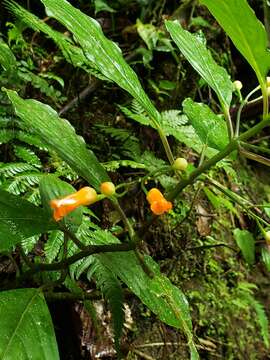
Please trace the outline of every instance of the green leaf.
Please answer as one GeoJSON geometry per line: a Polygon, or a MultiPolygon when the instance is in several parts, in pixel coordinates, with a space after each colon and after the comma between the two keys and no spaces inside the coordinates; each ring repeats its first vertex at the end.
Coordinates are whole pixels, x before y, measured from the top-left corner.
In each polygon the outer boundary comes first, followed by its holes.
{"type": "Polygon", "coordinates": [[[56,112],[49,106],[41,103],[35,100],[25,100],[19,97],[15,91],[5,89],[15,109],[16,113],[27,127],[41,138],[46,145],[58,153],[60,157],[64,160],[81,176],[97,189],[99,189],[100,183],[109,180],[109,178],[101,164],[100,164],[92,151],[88,150],[82,137],[76,135],[75,130],[67,120],[59,118],[56,112]]]}
{"type": "Polygon", "coordinates": [[[247,263],[251,265],[254,263],[255,259],[255,243],[253,235],[250,232],[246,230],[242,230],[238,228],[235,228],[233,232],[236,242],[241,251],[243,256],[247,263]]]}
{"type": "Polygon", "coordinates": [[[95,14],[97,14],[99,12],[104,11],[111,12],[111,13],[115,12],[115,10],[109,6],[106,2],[107,1],[101,0],[95,0],[94,2],[95,10],[95,14]]]}
{"type": "Polygon", "coordinates": [[[188,117],[197,134],[200,138],[203,143],[209,146],[218,150],[221,150],[225,148],[229,141],[227,132],[227,128],[225,120],[214,114],[210,108],[206,105],[194,102],[192,99],[188,98],[183,102],[183,109],[185,113],[188,117]]]}
{"type": "Polygon", "coordinates": [[[0,42],[0,63],[4,69],[5,71],[9,71],[10,72],[15,70],[17,66],[16,59],[12,52],[8,46],[8,45],[1,41],[0,42]]]}
{"type": "Polygon", "coordinates": [[[9,251],[18,243],[27,238],[37,234],[43,233],[56,228],[56,226],[44,210],[21,198],[0,189],[0,252],[9,251]]]}
{"type": "Polygon", "coordinates": [[[153,24],[147,23],[149,24],[144,24],[138,19],[137,18],[136,25],[137,31],[139,35],[143,40],[146,44],[149,50],[151,50],[151,51],[155,49],[158,41],[158,33],[156,28],[153,24]]]}
{"type": "Polygon", "coordinates": [[[187,31],[185,31],[177,21],[166,21],[165,23],[166,27],[175,43],[193,67],[216,93],[222,106],[229,107],[232,99],[232,91],[233,87],[229,76],[224,68],[216,64],[211,54],[204,44],[194,35],[187,31]]]}
{"type": "MultiPolygon", "coordinates": [[[[164,322],[169,325],[183,330],[187,337],[189,346],[191,351],[191,359],[199,359],[193,339],[191,318],[189,311],[188,303],[182,291],[172,284],[169,279],[160,273],[158,266],[151,257],[145,256],[145,260],[150,269],[155,275],[152,279],[144,271],[134,252],[130,251],[123,253],[106,253],[96,256],[101,262],[105,266],[110,270],[126,284],[134,294],[136,294],[144,304],[164,322]]],[[[87,244],[106,244],[120,242],[109,231],[99,230],[98,231],[85,233],[86,238],[85,240],[87,244]]]]}
{"type": "Polygon", "coordinates": [[[0,313],[1,325],[0,348],[0,356],[1,360],[25,359],[54,360],[59,360],[59,355],[51,317],[43,295],[38,289],[19,289],[0,292],[0,313]]]}
{"type": "Polygon", "coordinates": [[[123,58],[120,48],[113,42],[107,39],[103,33],[101,28],[98,22],[80,11],[64,0],[42,0],[50,16],[54,17],[71,31],[80,45],[87,60],[94,64],[100,73],[117,84],[132,95],[144,108],[150,116],[152,122],[159,123],[159,114],[154,106],[144,91],[140,83],[136,74],[123,58]]]}
{"type": "MultiPolygon", "coordinates": [[[[44,175],[40,182],[40,190],[41,200],[45,210],[47,212],[48,216],[52,218],[52,214],[53,212],[50,206],[50,200],[59,198],[64,197],[73,193],[77,191],[73,187],[73,186],[59,179],[53,175],[44,175]]],[[[62,221],[66,225],[74,232],[76,232],[82,221],[83,212],[83,208],[79,207],[66,216],[62,221]]]]}
{"type": "Polygon", "coordinates": [[[270,272],[270,251],[269,247],[265,247],[267,248],[262,248],[261,252],[262,260],[263,261],[265,265],[267,270],[270,272]]]}
{"type": "Polygon", "coordinates": [[[267,48],[267,35],[264,26],[257,18],[253,10],[248,4],[247,0],[221,0],[217,1],[209,0],[201,0],[201,3],[207,6],[209,10],[230,37],[236,47],[250,64],[254,70],[258,78],[260,83],[263,81],[270,67],[270,54],[267,48]]]}

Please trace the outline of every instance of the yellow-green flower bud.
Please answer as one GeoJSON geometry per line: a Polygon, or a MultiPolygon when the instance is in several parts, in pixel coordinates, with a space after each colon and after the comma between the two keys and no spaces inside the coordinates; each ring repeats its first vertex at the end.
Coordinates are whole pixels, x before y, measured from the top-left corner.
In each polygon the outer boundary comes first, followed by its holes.
{"type": "Polygon", "coordinates": [[[241,81],[237,80],[233,82],[234,89],[238,91],[240,91],[242,89],[243,85],[241,81]]]}
{"type": "Polygon", "coordinates": [[[178,158],[174,161],[173,168],[174,170],[178,170],[182,171],[186,170],[186,169],[188,165],[188,163],[186,159],[184,158],[178,158]]]}

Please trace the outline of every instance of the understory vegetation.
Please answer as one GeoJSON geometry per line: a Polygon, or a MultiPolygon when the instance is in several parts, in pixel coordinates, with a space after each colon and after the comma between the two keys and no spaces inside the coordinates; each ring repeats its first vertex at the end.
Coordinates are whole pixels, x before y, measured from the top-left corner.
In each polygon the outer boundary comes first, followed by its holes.
{"type": "Polygon", "coordinates": [[[61,0],[20,1],[6,0],[0,6],[0,360],[31,359],[37,360],[74,359],[182,360],[191,359],[237,359],[264,360],[269,358],[269,316],[270,228],[269,135],[270,53],[270,6],[265,0],[181,0],[91,0],[69,1],[61,0]]]}

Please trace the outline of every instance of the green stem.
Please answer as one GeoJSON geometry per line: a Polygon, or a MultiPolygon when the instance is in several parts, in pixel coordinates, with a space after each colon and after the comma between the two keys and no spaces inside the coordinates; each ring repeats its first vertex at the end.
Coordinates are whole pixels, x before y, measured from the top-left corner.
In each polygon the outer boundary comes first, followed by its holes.
{"type": "Polygon", "coordinates": [[[254,101],[249,102],[249,98],[260,89],[260,86],[258,86],[255,88],[249,93],[248,94],[244,100],[243,99],[239,107],[237,114],[237,119],[236,124],[235,137],[238,137],[239,135],[240,128],[241,114],[244,107],[246,105],[249,103],[253,103],[251,102],[256,101],[259,99],[252,100],[254,101]]]}
{"type": "Polygon", "coordinates": [[[268,115],[269,108],[268,91],[267,87],[265,82],[261,85],[261,89],[263,98],[263,119],[267,119],[268,115]]]}
{"type": "Polygon", "coordinates": [[[168,159],[171,165],[175,164],[174,163],[174,158],[169,144],[167,138],[164,133],[161,127],[159,126],[158,125],[157,130],[158,132],[164,148],[168,159]]]}
{"type": "Polygon", "coordinates": [[[175,189],[168,194],[168,200],[172,200],[177,197],[180,192],[186,187],[191,184],[195,182],[201,174],[208,170],[214,165],[218,162],[223,159],[227,156],[233,151],[238,149],[238,145],[240,141],[245,141],[251,137],[255,135],[265,127],[270,125],[268,117],[259,123],[242,134],[237,138],[232,140],[224,149],[204,163],[190,174],[188,178],[183,180],[179,182],[175,189]]]}
{"type": "Polygon", "coordinates": [[[257,146],[252,144],[246,143],[240,143],[242,144],[239,144],[245,148],[250,149],[254,151],[265,153],[270,155],[270,149],[262,146],[257,146]]]}
{"type": "Polygon", "coordinates": [[[267,166],[270,166],[270,160],[267,158],[257,154],[251,152],[243,149],[244,148],[240,148],[240,154],[251,160],[253,160],[257,162],[261,163],[267,166]]]}
{"type": "Polygon", "coordinates": [[[125,213],[121,207],[118,201],[115,199],[113,202],[114,205],[117,211],[121,217],[124,224],[129,234],[129,236],[132,243],[134,241],[135,233],[135,232],[131,224],[130,223],[129,219],[126,217],[125,213]]]}
{"type": "Polygon", "coordinates": [[[153,278],[154,274],[151,270],[146,263],[142,254],[136,249],[136,245],[137,245],[139,241],[139,237],[136,234],[129,220],[126,216],[118,201],[113,201],[114,205],[121,217],[127,229],[129,234],[130,240],[129,244],[133,245],[134,247],[135,256],[136,256],[145,273],[151,278],[153,278]]]}
{"type": "Polygon", "coordinates": [[[225,119],[227,124],[227,128],[229,137],[229,139],[232,139],[234,136],[234,131],[232,122],[230,114],[229,107],[225,105],[223,107],[223,111],[225,119]]]}

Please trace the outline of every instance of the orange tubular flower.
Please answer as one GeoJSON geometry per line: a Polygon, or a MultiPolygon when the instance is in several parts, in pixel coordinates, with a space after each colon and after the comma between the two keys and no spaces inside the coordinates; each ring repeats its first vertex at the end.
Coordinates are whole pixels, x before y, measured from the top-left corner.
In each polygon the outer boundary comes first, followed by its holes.
{"type": "Polygon", "coordinates": [[[56,221],[60,221],[63,217],[67,215],[78,207],[84,205],[88,205],[92,204],[97,201],[97,195],[96,191],[92,188],[88,187],[83,187],[83,188],[76,192],[63,198],[59,199],[55,199],[50,201],[50,205],[51,207],[54,211],[53,216],[55,220],[56,221]]]}
{"type": "Polygon", "coordinates": [[[161,215],[166,212],[167,212],[172,209],[172,204],[171,202],[166,200],[163,195],[158,189],[154,188],[153,188],[148,192],[147,197],[147,201],[149,202],[151,210],[155,215],[161,215]]]}

